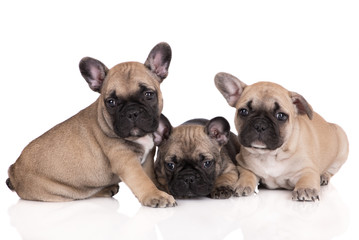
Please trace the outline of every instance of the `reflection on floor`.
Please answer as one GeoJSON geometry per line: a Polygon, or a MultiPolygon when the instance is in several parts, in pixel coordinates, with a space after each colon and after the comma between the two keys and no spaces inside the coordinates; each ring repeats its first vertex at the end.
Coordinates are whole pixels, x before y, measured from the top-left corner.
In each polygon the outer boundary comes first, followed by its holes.
{"type": "Polygon", "coordinates": [[[283,190],[270,190],[260,189],[259,193],[251,197],[235,198],[224,200],[201,199],[189,200],[179,200],[177,208],[155,209],[141,206],[125,185],[121,185],[121,189],[118,197],[110,199],[103,198],[61,203],[43,203],[20,200],[8,210],[11,222],[23,239],[166,239],[289,239],[330,239],[343,233],[349,224],[349,211],[332,185],[323,187],[321,193],[321,200],[317,202],[296,202],[291,200],[291,192],[283,190]]]}

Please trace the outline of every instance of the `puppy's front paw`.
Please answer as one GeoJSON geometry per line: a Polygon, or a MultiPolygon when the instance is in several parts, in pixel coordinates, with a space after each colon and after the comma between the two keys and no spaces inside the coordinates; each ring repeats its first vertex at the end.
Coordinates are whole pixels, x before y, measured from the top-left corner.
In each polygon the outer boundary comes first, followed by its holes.
{"type": "Polygon", "coordinates": [[[256,175],[252,172],[246,169],[239,166],[239,171],[240,175],[238,181],[236,185],[236,189],[234,195],[234,196],[238,197],[243,196],[248,196],[253,194],[258,184],[258,180],[259,180],[256,175]]]}
{"type": "Polygon", "coordinates": [[[228,186],[221,186],[217,187],[211,192],[210,197],[214,199],[226,199],[230,198],[233,194],[233,190],[228,186]]]}
{"type": "Polygon", "coordinates": [[[299,189],[294,189],[294,191],[292,193],[292,198],[293,200],[304,201],[314,201],[319,200],[319,194],[317,189],[313,188],[297,188],[299,189]]]}
{"type": "Polygon", "coordinates": [[[255,187],[251,186],[245,186],[239,185],[236,190],[234,194],[234,196],[238,197],[243,196],[248,196],[253,194],[254,192],[255,187]]]}
{"type": "Polygon", "coordinates": [[[256,184],[255,179],[246,178],[242,177],[242,178],[240,177],[238,184],[235,191],[234,196],[239,197],[244,196],[248,196],[253,194],[256,188],[256,184]]]}
{"type": "Polygon", "coordinates": [[[177,204],[174,198],[170,195],[162,191],[158,190],[157,191],[149,193],[149,194],[145,196],[140,200],[141,204],[145,206],[157,208],[158,207],[162,208],[167,207],[173,207],[177,205],[177,204]]]}

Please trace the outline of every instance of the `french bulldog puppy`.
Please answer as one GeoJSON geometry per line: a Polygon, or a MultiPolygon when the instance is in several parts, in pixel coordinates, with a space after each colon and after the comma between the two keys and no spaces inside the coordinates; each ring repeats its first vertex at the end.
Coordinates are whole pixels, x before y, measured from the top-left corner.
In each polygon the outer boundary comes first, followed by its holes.
{"type": "Polygon", "coordinates": [[[6,182],[9,188],[15,191],[22,199],[44,201],[66,201],[96,197],[110,197],[118,193],[120,181],[124,181],[143,205],[153,207],[164,207],[177,205],[174,198],[166,193],[157,189],[151,178],[154,179],[153,163],[154,151],[153,133],[157,130],[163,105],[162,95],[160,89],[160,84],[167,76],[172,54],[170,46],[166,43],[160,43],[153,48],[144,64],[137,62],[124,62],[109,69],[101,62],[88,56],[81,60],[79,66],[82,75],[92,90],[100,93],[99,98],[92,104],[69,119],[59,124],[30,143],[23,151],[15,163],[8,170],[9,178],[6,182]]]}
{"type": "Polygon", "coordinates": [[[240,195],[247,195],[252,194],[258,183],[270,189],[282,188],[292,190],[292,200],[307,201],[319,200],[320,185],[327,185],[330,179],[340,168],[347,158],[349,149],[348,139],[344,131],[338,125],[326,122],[320,115],[314,112],[304,97],[297,93],[289,91],[277,84],[269,82],[259,82],[252,85],[247,85],[232,75],[225,73],[218,73],[215,77],[215,85],[230,105],[236,109],[235,118],[235,124],[241,146],[241,151],[236,158],[242,169],[237,189],[240,195]]]}
{"type": "Polygon", "coordinates": [[[230,126],[226,119],[222,117],[217,117],[210,120],[202,119],[195,119],[188,121],[177,127],[173,128],[168,120],[162,114],[159,129],[155,134],[155,144],[159,145],[157,153],[157,158],[155,162],[155,171],[160,188],[171,194],[176,198],[184,198],[203,197],[208,196],[212,198],[228,198],[235,194],[235,187],[239,177],[239,173],[237,169],[235,157],[239,150],[239,143],[236,135],[230,132],[230,126]]]}

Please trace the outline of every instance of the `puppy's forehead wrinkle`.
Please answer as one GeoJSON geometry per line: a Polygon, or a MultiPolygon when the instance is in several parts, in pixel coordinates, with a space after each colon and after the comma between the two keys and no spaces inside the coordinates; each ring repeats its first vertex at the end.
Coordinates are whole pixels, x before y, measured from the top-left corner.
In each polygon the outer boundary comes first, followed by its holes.
{"type": "Polygon", "coordinates": [[[251,101],[248,101],[246,105],[247,105],[248,109],[250,110],[254,109],[252,107],[253,100],[249,100],[251,101]]]}
{"type": "Polygon", "coordinates": [[[155,91],[159,92],[159,83],[148,70],[143,64],[136,62],[128,62],[122,63],[117,65],[111,69],[106,79],[111,79],[111,81],[107,81],[108,83],[105,88],[109,91],[116,90],[117,95],[124,97],[129,96],[138,90],[139,88],[144,87],[150,88],[155,91]]]}
{"type": "Polygon", "coordinates": [[[276,112],[280,110],[287,111],[288,111],[288,106],[284,106],[280,104],[280,102],[281,100],[272,96],[264,96],[260,98],[253,98],[249,100],[242,104],[241,105],[246,107],[250,110],[264,110],[272,112],[276,112]]]}
{"type": "MultiPolygon", "coordinates": [[[[211,142],[207,136],[204,132],[203,126],[195,125],[186,125],[184,126],[180,126],[174,129],[171,138],[172,143],[171,145],[172,149],[169,149],[170,155],[175,155],[182,159],[197,159],[199,155],[205,152],[213,152],[211,142]]],[[[205,157],[209,156],[205,154],[205,157]]]]}
{"type": "Polygon", "coordinates": [[[250,101],[252,101],[252,107],[256,107],[266,105],[264,106],[269,106],[274,107],[275,102],[280,103],[286,102],[290,102],[290,99],[289,95],[288,90],[277,84],[270,82],[259,82],[249,86],[245,89],[241,98],[240,102],[245,102],[246,103],[250,101]]]}
{"type": "Polygon", "coordinates": [[[278,102],[275,102],[274,105],[275,105],[274,108],[274,112],[276,112],[281,108],[278,102]]]}

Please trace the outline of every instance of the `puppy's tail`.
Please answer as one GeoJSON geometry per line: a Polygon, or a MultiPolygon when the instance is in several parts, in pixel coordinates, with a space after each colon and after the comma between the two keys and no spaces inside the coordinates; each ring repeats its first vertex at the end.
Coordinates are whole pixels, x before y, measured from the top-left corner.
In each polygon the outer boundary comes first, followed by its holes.
{"type": "Polygon", "coordinates": [[[6,184],[10,190],[14,191],[15,189],[10,180],[10,178],[9,178],[6,180],[6,184]]]}

